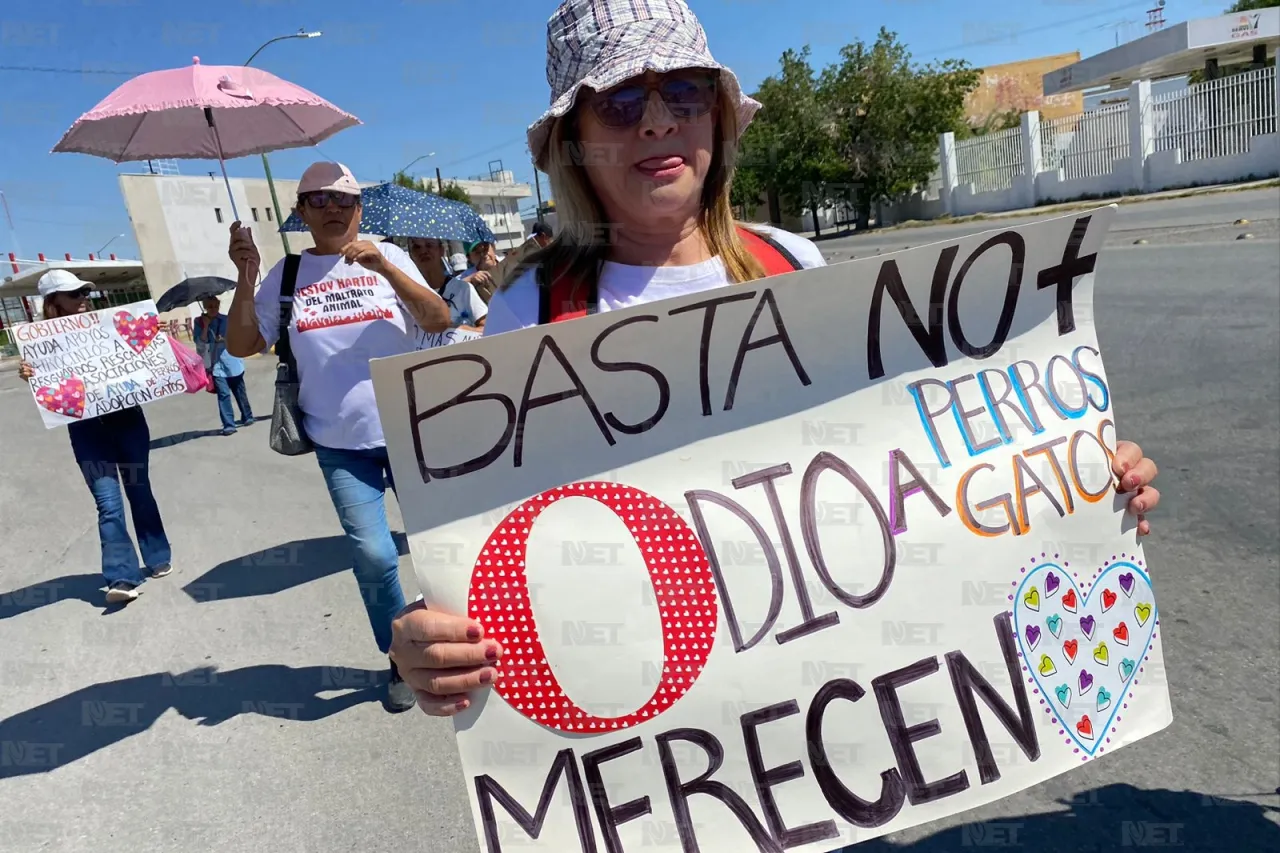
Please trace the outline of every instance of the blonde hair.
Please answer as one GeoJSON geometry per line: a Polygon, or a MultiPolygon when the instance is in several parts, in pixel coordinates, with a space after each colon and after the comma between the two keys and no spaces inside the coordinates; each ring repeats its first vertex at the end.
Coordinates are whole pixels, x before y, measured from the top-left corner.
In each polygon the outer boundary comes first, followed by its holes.
{"type": "MultiPolygon", "coordinates": [[[[602,205],[592,186],[582,160],[575,108],[567,114],[554,120],[549,139],[547,172],[555,199],[558,224],[556,236],[548,246],[530,256],[521,267],[538,266],[540,286],[549,286],[553,274],[568,276],[579,286],[597,284],[602,263],[607,259],[611,230],[602,205]]],[[[718,91],[716,143],[709,171],[703,187],[698,226],[712,254],[722,259],[731,282],[740,283],[763,278],[766,270],[743,244],[737,233],[730,200],[730,188],[736,164],[738,132],[736,106],[723,86],[718,91]]]]}

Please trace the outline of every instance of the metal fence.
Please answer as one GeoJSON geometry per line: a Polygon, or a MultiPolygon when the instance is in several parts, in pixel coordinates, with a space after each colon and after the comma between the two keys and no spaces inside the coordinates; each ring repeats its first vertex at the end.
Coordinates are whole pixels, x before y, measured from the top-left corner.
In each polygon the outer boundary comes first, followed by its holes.
{"type": "Polygon", "coordinates": [[[1042,168],[1046,171],[1061,170],[1066,180],[1107,175],[1113,171],[1113,161],[1130,157],[1129,124],[1129,103],[1121,103],[1107,106],[1084,113],[1042,121],[1040,125],[1042,168]]]}
{"type": "Polygon", "coordinates": [[[1183,162],[1247,153],[1253,136],[1275,133],[1277,128],[1276,67],[1258,69],[1192,85],[1181,91],[1163,94],[1152,98],[1154,141],[1155,152],[1181,149],[1183,162]]]}
{"type": "Polygon", "coordinates": [[[972,184],[975,192],[988,192],[1006,190],[1012,187],[1015,179],[1022,175],[1024,170],[1020,128],[1012,128],[956,142],[957,185],[972,184]]]}

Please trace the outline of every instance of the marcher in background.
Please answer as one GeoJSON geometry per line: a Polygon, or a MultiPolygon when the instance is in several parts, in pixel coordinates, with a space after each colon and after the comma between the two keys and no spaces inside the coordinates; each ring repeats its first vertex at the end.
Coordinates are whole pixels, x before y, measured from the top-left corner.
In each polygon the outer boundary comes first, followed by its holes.
{"type": "MultiPolygon", "coordinates": [[[[106,586],[107,604],[125,604],[138,598],[138,588],[148,577],[161,578],[171,573],[171,550],[149,479],[150,433],[142,408],[133,406],[87,420],[68,423],[67,428],[73,454],[96,504],[101,552],[101,568],[106,586]],[[128,529],[123,508],[126,497],[142,557],[141,565],[128,529]]],[[[44,320],[88,312],[92,285],[66,270],[53,270],[40,277],[37,287],[43,301],[44,320]]],[[[21,362],[18,375],[26,381],[34,377],[34,370],[30,364],[21,362]]],[[[74,522],[59,516],[56,520],[65,529],[74,522]]]]}
{"type": "MultiPolygon", "coordinates": [[[[548,77],[553,87],[550,108],[527,133],[537,167],[548,173],[557,203],[559,237],[533,259],[538,264],[492,298],[485,336],[759,279],[772,273],[824,265],[823,256],[809,240],[777,229],[736,225],[729,198],[737,140],[760,105],[744,95],[734,74],[711,58],[701,26],[684,0],[565,0],[548,24],[548,77]],[[617,152],[607,162],[574,160],[583,149],[617,152]],[[613,223],[607,238],[597,225],[613,223]]],[[[418,601],[394,620],[392,655],[428,714],[450,716],[471,707],[470,692],[491,687],[503,649],[485,636],[483,623],[433,608],[418,601]]],[[[1141,536],[1151,530],[1144,516],[1160,501],[1151,483],[1157,469],[1133,442],[1120,441],[1115,451],[1114,468],[1141,536]]]]}
{"type": "Polygon", "coordinates": [[[470,282],[488,303],[498,285],[492,274],[502,259],[496,253],[493,243],[486,241],[466,243],[467,257],[470,265],[461,277],[470,282]]]}
{"type": "MultiPolygon", "coordinates": [[[[227,331],[227,350],[243,358],[264,351],[278,340],[282,293],[292,296],[292,316],[286,331],[299,373],[299,401],[307,436],[315,446],[316,457],[342,527],[354,551],[354,570],[378,649],[385,655],[391,642],[391,621],[405,603],[398,573],[399,553],[388,524],[385,505],[386,485],[395,486],[373,390],[369,360],[414,351],[414,325],[430,333],[447,329],[450,311],[438,294],[428,287],[406,252],[389,241],[374,243],[357,238],[361,214],[361,188],[348,168],[338,163],[319,162],[306,169],[299,182],[296,211],[310,231],[316,247],[282,260],[267,273],[255,297],[254,287],[261,261],[250,230],[232,224],[229,254],[239,273],[227,331]]],[[[386,707],[394,713],[412,708],[415,698],[391,662],[386,707]]]]}
{"type": "MultiPolygon", "coordinates": [[[[472,284],[460,276],[449,272],[444,257],[444,243],[438,239],[424,238],[410,238],[408,243],[410,257],[429,286],[443,298],[450,310],[450,329],[457,328],[466,331],[481,331],[489,309],[472,284]]],[[[420,330],[417,336],[417,348],[422,349],[444,341],[439,333],[428,333],[420,330]]]]}
{"type": "Polygon", "coordinates": [[[219,412],[222,425],[222,435],[227,436],[237,432],[237,426],[250,426],[254,421],[244,378],[244,365],[242,360],[230,354],[226,348],[227,316],[220,313],[220,302],[216,296],[211,296],[202,301],[204,312],[193,321],[193,341],[215,383],[219,412]],[[232,400],[233,394],[241,415],[240,421],[235,421],[232,400]]]}
{"type": "Polygon", "coordinates": [[[459,252],[452,255],[449,261],[453,274],[462,274],[468,269],[469,263],[464,253],[459,252]]]}
{"type": "Polygon", "coordinates": [[[543,221],[536,221],[531,229],[530,237],[536,241],[541,248],[545,248],[552,242],[554,235],[551,227],[543,221]]]}

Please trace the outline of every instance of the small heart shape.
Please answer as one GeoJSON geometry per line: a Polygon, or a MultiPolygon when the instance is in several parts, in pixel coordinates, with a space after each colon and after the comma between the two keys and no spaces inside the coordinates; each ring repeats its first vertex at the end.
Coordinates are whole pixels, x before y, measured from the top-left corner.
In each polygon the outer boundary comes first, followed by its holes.
{"type": "Polygon", "coordinates": [[[1060,579],[1053,571],[1049,571],[1046,576],[1045,585],[1045,591],[1046,597],[1051,597],[1056,593],[1060,585],[1060,579]]]}
{"type": "Polygon", "coordinates": [[[1055,693],[1059,702],[1061,703],[1064,708],[1069,708],[1071,700],[1071,691],[1068,685],[1064,684],[1055,688],[1055,693]]]}
{"type": "Polygon", "coordinates": [[[1130,571],[1119,575],[1119,585],[1127,597],[1131,597],[1134,584],[1134,576],[1130,571]]]}
{"type": "Polygon", "coordinates": [[[1079,622],[1083,633],[1091,640],[1093,637],[1095,626],[1095,619],[1091,614],[1080,618],[1079,622]]]}
{"type": "Polygon", "coordinates": [[[1111,701],[1111,694],[1107,691],[1105,687],[1099,687],[1096,702],[1097,711],[1101,712],[1110,707],[1111,701]]]}
{"type": "Polygon", "coordinates": [[[1077,609],[1077,598],[1074,588],[1065,592],[1061,599],[1063,607],[1069,612],[1075,613],[1077,609]]]}
{"type": "Polygon", "coordinates": [[[1104,589],[1101,595],[1102,597],[1102,611],[1106,612],[1113,607],[1117,599],[1117,595],[1109,589],[1104,589]]]}
{"type": "Polygon", "coordinates": [[[1147,603],[1140,603],[1135,606],[1135,615],[1140,626],[1145,626],[1146,621],[1150,618],[1152,609],[1151,605],[1147,603]]]}
{"type": "Polygon", "coordinates": [[[1126,624],[1122,620],[1112,633],[1114,638],[1117,643],[1124,646],[1128,646],[1129,632],[1126,624]]]}
{"type": "Polygon", "coordinates": [[[1081,696],[1085,695],[1091,688],[1094,682],[1094,677],[1086,670],[1081,670],[1078,680],[1079,688],[1079,692],[1081,696]]]}
{"type": "Polygon", "coordinates": [[[1094,736],[1092,724],[1088,715],[1086,713],[1076,725],[1076,730],[1081,737],[1092,740],[1094,736]]]}
{"type": "Polygon", "coordinates": [[[1062,621],[1060,615],[1054,614],[1047,618],[1046,623],[1048,630],[1052,633],[1055,638],[1060,637],[1062,621]]]}
{"type": "Polygon", "coordinates": [[[1105,642],[1101,642],[1095,649],[1093,653],[1093,659],[1101,665],[1106,666],[1109,662],[1109,652],[1105,642]]]}
{"type": "Polygon", "coordinates": [[[1055,674],[1057,670],[1051,658],[1047,655],[1042,655],[1038,670],[1041,675],[1047,677],[1055,674]]]}
{"type": "Polygon", "coordinates": [[[1038,644],[1041,636],[1041,630],[1038,626],[1028,625],[1025,631],[1028,644],[1030,649],[1034,650],[1038,644]]]}
{"type": "Polygon", "coordinates": [[[1127,682],[1132,676],[1136,667],[1135,661],[1126,658],[1121,661],[1119,665],[1119,671],[1122,677],[1122,681],[1127,682]]]}
{"type": "Polygon", "coordinates": [[[1064,654],[1070,663],[1074,663],[1078,650],[1078,641],[1075,640],[1064,641],[1063,646],[1064,654]]]}
{"type": "Polygon", "coordinates": [[[1028,608],[1034,611],[1038,611],[1040,601],[1039,594],[1036,588],[1033,586],[1028,593],[1024,594],[1024,602],[1028,608]]]}

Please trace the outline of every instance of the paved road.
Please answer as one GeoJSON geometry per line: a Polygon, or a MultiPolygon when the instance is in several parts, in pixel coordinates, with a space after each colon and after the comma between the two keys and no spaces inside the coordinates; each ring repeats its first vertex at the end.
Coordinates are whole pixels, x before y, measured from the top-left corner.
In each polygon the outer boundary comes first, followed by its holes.
{"type": "MultiPolygon", "coordinates": [[[[0,377],[0,519],[0,769],[0,851],[280,851],[284,853],[401,850],[475,853],[450,727],[415,713],[390,717],[366,690],[384,666],[373,647],[328,499],[311,459],[290,460],[269,453],[262,424],[227,439],[202,432],[215,424],[211,398],[184,398],[151,407],[154,478],[178,556],[174,575],[146,585],[143,597],[124,611],[104,616],[97,588],[97,545],[91,501],[76,474],[63,432],[40,429],[22,386],[0,377]]],[[[1126,843],[1176,841],[1179,850],[1246,851],[1280,848],[1274,809],[1280,804],[1277,655],[1280,447],[1277,431],[1280,351],[1280,241],[1236,241],[1208,230],[1191,243],[1119,248],[1104,255],[1098,274],[1098,324],[1122,428],[1162,464],[1163,505],[1147,553],[1159,582],[1175,723],[1160,735],[978,811],[859,846],[856,850],[937,853],[982,844],[1053,853],[1123,849],[1126,843]]],[[[1224,196],[1200,203],[1121,208],[1123,226],[1239,218],[1224,196]]],[[[259,413],[268,411],[271,365],[260,358],[252,363],[249,383],[259,413]]],[[[1250,219],[1266,201],[1243,200],[1250,219]]]]}

